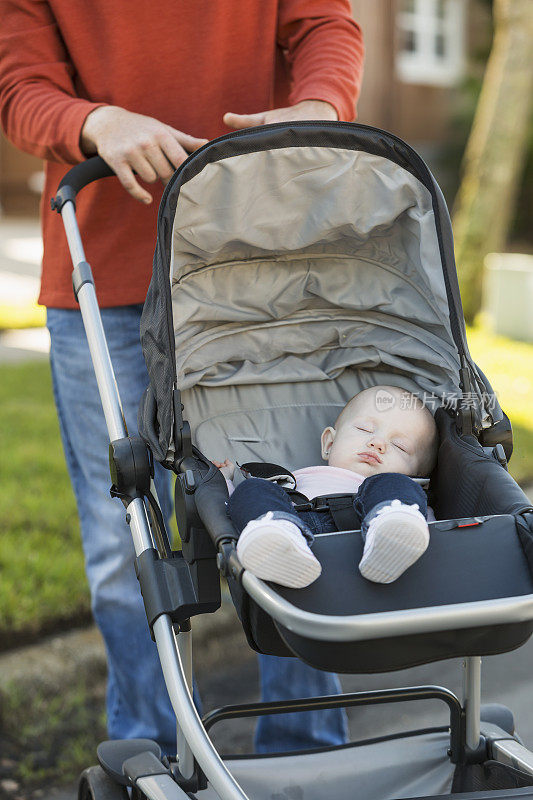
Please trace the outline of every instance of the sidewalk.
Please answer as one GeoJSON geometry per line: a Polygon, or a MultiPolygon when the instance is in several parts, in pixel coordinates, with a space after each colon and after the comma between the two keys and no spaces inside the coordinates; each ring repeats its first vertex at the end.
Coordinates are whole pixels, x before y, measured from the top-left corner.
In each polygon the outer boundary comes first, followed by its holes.
{"type": "MultiPolygon", "coordinates": [[[[30,308],[35,302],[39,293],[40,273],[40,266],[42,255],[42,242],[39,223],[37,219],[0,218],[0,307],[23,310],[30,308]]],[[[47,358],[50,345],[48,331],[43,327],[34,327],[25,329],[0,331],[0,363],[47,358]]]]}

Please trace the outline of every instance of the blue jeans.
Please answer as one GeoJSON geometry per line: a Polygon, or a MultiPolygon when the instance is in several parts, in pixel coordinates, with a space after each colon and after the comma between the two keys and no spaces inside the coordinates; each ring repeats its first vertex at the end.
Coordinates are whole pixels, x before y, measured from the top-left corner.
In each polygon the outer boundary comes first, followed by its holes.
{"type": "MultiPolygon", "coordinates": [[[[50,308],[48,312],[48,326],[51,337],[51,363],[54,392],[66,460],[77,502],[94,618],[104,638],[108,660],[107,712],[109,737],[114,738],[152,738],[159,742],[165,753],[175,753],[176,723],[164,682],[156,647],[151,640],[141,595],[133,567],[134,551],[122,504],[109,496],[108,436],[80,311],[50,308]]],[[[139,340],[139,326],[142,306],[102,309],[102,318],[129,433],[137,432],[137,407],[148,380],[139,340]]],[[[280,717],[261,718],[256,735],[256,749],[261,752],[343,743],[347,736],[345,720],[341,713],[312,712],[312,724],[306,714],[287,715],[287,725],[281,725],[280,717]]],[[[290,697],[339,693],[340,687],[337,677],[316,671],[297,660],[260,657],[262,696],[264,700],[276,700],[290,697]]],[[[171,513],[171,473],[156,465],[156,486],[164,516],[168,519],[171,513]]]]}
{"type": "MultiPolygon", "coordinates": [[[[259,478],[249,478],[238,485],[230,498],[228,505],[229,514],[238,532],[242,532],[247,523],[271,511],[285,518],[290,517],[301,529],[308,542],[312,543],[314,535],[333,532],[337,529],[329,511],[296,511],[287,492],[275,483],[259,478]]],[[[420,512],[427,518],[427,501],[425,493],[421,487],[408,476],[395,473],[381,473],[366,478],[361,485],[354,500],[354,509],[362,534],[365,535],[369,524],[380,508],[388,504],[394,499],[398,499],[407,504],[418,504],[420,512]]]]}

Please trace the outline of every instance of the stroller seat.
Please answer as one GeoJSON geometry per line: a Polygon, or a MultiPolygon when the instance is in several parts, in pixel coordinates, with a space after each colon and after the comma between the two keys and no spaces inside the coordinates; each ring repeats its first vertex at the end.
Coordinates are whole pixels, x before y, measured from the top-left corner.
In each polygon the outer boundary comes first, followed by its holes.
{"type": "MultiPolygon", "coordinates": [[[[263,653],[298,656],[319,668],[342,672],[383,671],[450,657],[502,652],[521,645],[531,633],[529,526],[517,520],[532,505],[482,440],[495,440],[504,417],[493,391],[468,352],[454,262],[450,223],[440,190],[420,158],[396,138],[358,125],[300,125],[266,127],[245,135],[222,137],[191,158],[169,185],[160,210],[158,247],[140,331],[151,381],[140,411],[140,431],[157,458],[178,471],[196,463],[180,454],[183,402],[195,446],[209,458],[279,463],[292,470],[320,462],[320,430],[333,423],[343,405],[362,388],[389,383],[418,394],[435,413],[440,435],[439,462],[430,482],[431,504],[439,521],[431,525],[431,543],[426,555],[392,586],[373,586],[357,573],[362,541],[356,532],[317,538],[316,549],[324,568],[321,578],[305,590],[269,589],[271,612],[278,598],[288,601],[282,614],[265,611],[266,589],[237,567],[227,571],[233,598],[251,646],[263,653]],[[302,636],[303,628],[285,623],[290,607],[324,617],[320,635],[302,636]],[[331,619],[357,615],[368,620],[332,641],[325,628],[340,629],[331,619]],[[397,614],[399,637],[377,625],[379,614],[397,614]],[[455,625],[436,621],[438,607],[453,610],[455,625]]],[[[196,511],[209,517],[214,543],[234,535],[225,510],[226,490],[222,480],[217,491],[204,487],[196,511]]]]}
{"type": "MultiPolygon", "coordinates": [[[[270,618],[257,604],[253,610],[242,595],[240,602],[246,630],[251,632],[248,642],[260,651],[278,655],[296,655],[313,666],[325,670],[349,673],[385,672],[448,658],[501,653],[518,647],[528,639],[533,629],[532,620],[498,625],[496,608],[492,613],[493,623],[485,626],[468,623],[468,613],[473,618],[480,605],[501,598],[529,597],[527,605],[533,602],[533,578],[518,537],[514,516],[506,515],[451,522],[430,522],[430,545],[422,557],[394,583],[383,585],[364,580],[357,568],[363,549],[362,537],[357,531],[316,536],[314,551],[322,566],[322,574],[310,587],[298,590],[272,585],[273,591],[301,611],[337,617],[371,615],[362,626],[357,638],[346,630],[347,641],[335,641],[305,636],[270,618]],[[427,632],[372,638],[372,616],[411,609],[427,609],[427,632]],[[466,616],[461,627],[439,630],[439,623],[431,610],[441,606],[462,606],[466,616]]],[[[395,625],[399,633],[399,620],[395,619],[395,625]]]]}

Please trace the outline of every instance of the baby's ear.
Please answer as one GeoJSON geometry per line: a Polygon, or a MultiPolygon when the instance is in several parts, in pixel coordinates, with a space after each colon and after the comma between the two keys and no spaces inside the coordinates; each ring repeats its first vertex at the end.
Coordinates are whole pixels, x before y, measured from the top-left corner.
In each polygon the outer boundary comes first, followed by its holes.
{"type": "Polygon", "coordinates": [[[328,461],[329,455],[336,433],[335,429],[331,426],[324,429],[322,433],[321,438],[322,459],[328,461]]]}

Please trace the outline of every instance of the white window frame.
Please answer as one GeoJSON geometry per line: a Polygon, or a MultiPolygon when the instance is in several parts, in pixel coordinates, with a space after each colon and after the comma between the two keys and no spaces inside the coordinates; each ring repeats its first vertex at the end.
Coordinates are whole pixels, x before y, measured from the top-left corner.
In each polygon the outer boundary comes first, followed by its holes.
{"type": "Polygon", "coordinates": [[[396,56],[396,72],[401,81],[408,83],[448,86],[455,85],[465,73],[465,43],[466,7],[468,0],[444,0],[444,14],[442,18],[438,18],[437,9],[438,0],[413,0],[413,11],[407,11],[400,0],[397,19],[400,47],[403,33],[411,31],[415,34],[415,49],[411,51],[398,49],[396,56]],[[435,50],[436,38],[439,33],[443,35],[445,44],[445,56],[439,57],[435,50]]]}

